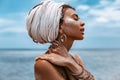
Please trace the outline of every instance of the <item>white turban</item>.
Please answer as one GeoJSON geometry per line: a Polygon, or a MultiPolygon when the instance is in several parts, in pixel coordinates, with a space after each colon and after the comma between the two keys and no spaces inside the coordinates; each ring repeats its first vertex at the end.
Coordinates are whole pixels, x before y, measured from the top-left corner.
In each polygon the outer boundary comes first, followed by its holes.
{"type": "Polygon", "coordinates": [[[59,28],[60,19],[62,16],[62,5],[64,5],[64,3],[58,3],[51,0],[45,0],[38,5],[33,8],[29,13],[26,19],[27,26],[27,30],[28,30],[30,36],[32,37],[33,41],[41,43],[53,42],[58,36],[58,32],[59,28]]]}

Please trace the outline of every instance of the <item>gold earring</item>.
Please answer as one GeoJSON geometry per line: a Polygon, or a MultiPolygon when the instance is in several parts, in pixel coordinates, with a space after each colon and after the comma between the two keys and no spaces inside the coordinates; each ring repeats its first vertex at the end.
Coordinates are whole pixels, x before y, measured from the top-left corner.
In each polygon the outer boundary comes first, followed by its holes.
{"type": "Polygon", "coordinates": [[[67,39],[67,36],[64,34],[63,33],[60,37],[60,41],[63,43],[65,43],[67,39]]]}

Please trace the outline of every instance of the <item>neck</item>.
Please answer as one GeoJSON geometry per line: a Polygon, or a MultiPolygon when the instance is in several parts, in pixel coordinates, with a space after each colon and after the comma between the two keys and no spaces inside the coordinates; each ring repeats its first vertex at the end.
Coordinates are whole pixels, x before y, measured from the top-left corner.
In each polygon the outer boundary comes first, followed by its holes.
{"type": "Polygon", "coordinates": [[[63,44],[67,50],[68,52],[72,46],[72,45],[74,41],[75,40],[73,40],[69,38],[68,37],[66,43],[63,44]]]}
{"type": "Polygon", "coordinates": [[[61,40],[60,36],[56,39],[56,41],[52,43],[52,46],[54,48],[58,46],[57,44],[60,44],[63,45],[67,50],[69,52],[70,48],[71,48],[74,41],[75,40],[69,37],[66,37],[66,40],[63,40],[63,42],[61,40]],[[57,42],[58,42],[58,43],[57,42]],[[56,43],[57,43],[57,44],[56,43]]]}

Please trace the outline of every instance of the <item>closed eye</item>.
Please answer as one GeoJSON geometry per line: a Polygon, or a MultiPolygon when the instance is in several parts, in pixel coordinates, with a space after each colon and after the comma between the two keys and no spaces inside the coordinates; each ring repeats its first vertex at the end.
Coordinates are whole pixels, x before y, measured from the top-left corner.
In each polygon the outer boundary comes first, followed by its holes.
{"type": "Polygon", "coordinates": [[[77,21],[80,19],[77,14],[73,14],[73,19],[77,21]]]}
{"type": "Polygon", "coordinates": [[[73,19],[77,21],[81,18],[78,17],[76,18],[73,19]]]}

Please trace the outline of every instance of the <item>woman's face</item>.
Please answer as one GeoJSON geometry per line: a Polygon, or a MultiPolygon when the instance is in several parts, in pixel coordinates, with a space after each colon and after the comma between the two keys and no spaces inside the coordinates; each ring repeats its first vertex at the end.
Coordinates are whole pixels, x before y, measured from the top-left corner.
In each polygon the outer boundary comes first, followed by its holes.
{"type": "Polygon", "coordinates": [[[85,23],[81,21],[80,20],[78,16],[75,11],[76,10],[74,10],[70,8],[66,9],[66,11],[64,13],[63,24],[62,22],[61,28],[66,35],[71,38],[75,40],[82,40],[84,37],[84,25],[85,23]]]}

